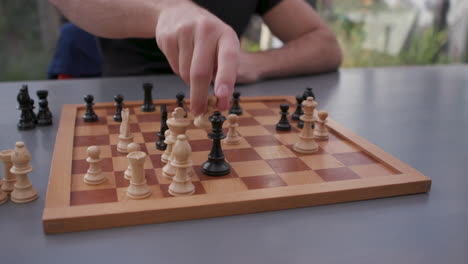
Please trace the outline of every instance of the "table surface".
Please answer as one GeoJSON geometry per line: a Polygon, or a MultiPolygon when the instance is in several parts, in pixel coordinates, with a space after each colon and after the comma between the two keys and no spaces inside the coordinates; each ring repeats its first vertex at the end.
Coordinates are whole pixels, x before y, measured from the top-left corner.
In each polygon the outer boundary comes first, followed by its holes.
{"type": "Polygon", "coordinates": [[[320,108],[328,110],[332,118],[433,179],[431,193],[262,213],[73,233],[46,236],[43,232],[41,220],[53,150],[62,104],[82,103],[83,94],[93,94],[96,102],[111,102],[115,94],[122,93],[127,100],[142,100],[142,82],[151,82],[155,84],[154,98],[173,98],[178,91],[190,92],[179,78],[168,75],[122,78],[92,79],[64,81],[28,81],[31,96],[38,102],[35,93],[38,89],[49,89],[49,104],[54,116],[54,126],[19,133],[15,127],[20,113],[16,108],[16,95],[22,82],[0,83],[0,109],[1,149],[12,149],[15,141],[24,140],[32,155],[33,172],[29,175],[39,194],[39,200],[21,206],[10,202],[0,206],[0,259],[5,263],[123,263],[312,263],[459,263],[468,261],[468,176],[468,140],[464,139],[468,134],[468,65],[454,65],[450,66],[344,69],[339,72],[316,76],[274,80],[236,87],[245,96],[278,95],[297,95],[309,86],[314,88],[320,108]]]}

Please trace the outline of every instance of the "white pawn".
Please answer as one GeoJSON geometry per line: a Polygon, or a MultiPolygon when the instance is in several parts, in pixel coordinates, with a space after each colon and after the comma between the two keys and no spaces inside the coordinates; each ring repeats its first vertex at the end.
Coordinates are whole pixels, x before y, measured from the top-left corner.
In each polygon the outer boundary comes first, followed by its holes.
{"type": "Polygon", "coordinates": [[[198,128],[203,128],[207,129],[211,128],[212,124],[209,120],[210,115],[212,115],[217,103],[217,97],[215,96],[210,96],[208,99],[207,105],[207,109],[205,113],[194,118],[194,125],[198,128]]]}
{"type": "Polygon", "coordinates": [[[102,183],[106,181],[106,178],[102,172],[100,163],[102,159],[98,156],[100,156],[100,149],[96,146],[91,146],[87,148],[87,154],[88,156],[86,160],[89,164],[89,167],[86,174],[84,176],[84,182],[89,185],[97,185],[102,183]]]}
{"type": "Polygon", "coordinates": [[[175,176],[172,178],[172,182],[169,186],[169,194],[176,196],[182,196],[191,195],[195,192],[195,188],[191,181],[191,178],[189,174],[193,163],[191,159],[191,155],[192,151],[186,135],[179,135],[173,149],[173,159],[171,160],[171,164],[176,170],[175,176]]]}
{"type": "MultiPolygon", "coordinates": [[[[167,124],[171,133],[169,138],[169,142],[173,142],[175,144],[178,135],[185,134],[187,129],[191,122],[185,117],[184,119],[185,111],[182,107],[177,107],[172,114],[171,118],[167,120],[167,124]]],[[[163,176],[169,179],[173,178],[176,172],[170,161],[171,161],[173,157],[173,153],[170,154],[167,164],[162,168],[163,176]]],[[[172,145],[172,152],[174,147],[172,145]]]]}
{"type": "Polygon", "coordinates": [[[166,130],[164,135],[165,137],[164,143],[167,145],[166,149],[164,152],[161,156],[161,161],[166,164],[167,164],[170,156],[172,152],[173,144],[175,143],[175,139],[171,136],[171,133],[170,128],[167,130],[166,130]]]}
{"type": "Polygon", "coordinates": [[[141,151],[135,151],[128,154],[127,157],[132,168],[132,176],[130,180],[130,184],[127,190],[127,196],[132,199],[142,199],[147,197],[151,195],[151,190],[147,184],[144,168],[144,164],[147,154],[141,151]]]}
{"type": "Polygon", "coordinates": [[[328,130],[326,126],[328,114],[328,112],[324,111],[319,111],[318,114],[318,120],[315,121],[314,137],[318,139],[327,139],[329,136],[328,130]]]}
{"type": "Polygon", "coordinates": [[[303,128],[299,136],[299,141],[294,144],[293,150],[299,153],[313,153],[318,151],[318,144],[315,142],[314,137],[313,129],[311,127],[313,120],[314,122],[313,114],[317,104],[313,99],[313,97],[307,97],[307,100],[304,100],[302,104],[304,113],[300,118],[304,123],[303,128]]]}
{"type": "Polygon", "coordinates": [[[124,108],[121,113],[122,117],[122,121],[120,127],[119,141],[117,145],[117,151],[121,153],[128,153],[128,149],[127,148],[129,143],[133,142],[133,138],[134,138],[130,131],[129,120],[129,108],[124,108]]]}
{"type": "MultiPolygon", "coordinates": [[[[140,151],[140,145],[132,142],[127,147],[128,152],[130,153],[136,151],[140,151]]],[[[130,162],[125,172],[124,173],[124,178],[128,180],[130,180],[132,176],[132,168],[130,162]]]]}
{"type": "Polygon", "coordinates": [[[12,192],[14,188],[14,185],[16,181],[16,176],[10,172],[12,165],[11,158],[12,154],[13,156],[14,150],[4,150],[0,152],[0,158],[3,164],[4,170],[4,176],[3,183],[1,187],[1,190],[8,193],[12,192]]]}
{"type": "Polygon", "coordinates": [[[32,171],[32,166],[30,165],[30,161],[31,157],[29,152],[26,148],[23,142],[16,142],[14,153],[11,158],[13,165],[10,171],[16,176],[16,182],[14,186],[14,189],[11,193],[11,200],[16,203],[26,203],[35,200],[38,196],[37,192],[33,186],[27,174],[32,171]]]}
{"type": "Polygon", "coordinates": [[[226,138],[224,139],[224,143],[233,145],[240,144],[241,138],[238,133],[237,131],[237,127],[240,125],[236,122],[238,121],[238,116],[235,114],[231,114],[227,116],[228,126],[228,130],[226,138]]]}

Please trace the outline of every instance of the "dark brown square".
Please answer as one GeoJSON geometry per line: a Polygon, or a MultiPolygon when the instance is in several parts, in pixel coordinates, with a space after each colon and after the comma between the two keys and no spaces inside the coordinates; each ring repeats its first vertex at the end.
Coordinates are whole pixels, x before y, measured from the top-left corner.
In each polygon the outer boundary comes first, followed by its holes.
{"type": "Polygon", "coordinates": [[[276,187],[287,186],[287,185],[278,175],[274,174],[270,175],[254,176],[245,177],[241,177],[242,181],[244,182],[248,189],[259,189],[276,187]]]}
{"type": "Polygon", "coordinates": [[[117,188],[126,187],[130,186],[129,185],[129,180],[126,180],[124,177],[124,171],[116,171],[118,172],[114,172],[114,176],[116,185],[117,188]]]}
{"type": "Polygon", "coordinates": [[[75,147],[88,146],[93,146],[108,145],[110,144],[110,140],[108,135],[100,135],[98,136],[75,136],[74,139],[74,145],[75,147]]]}
{"type": "Polygon", "coordinates": [[[276,130],[276,125],[264,125],[263,127],[271,133],[274,134],[284,134],[296,132],[296,133],[301,131],[296,127],[295,121],[291,122],[290,121],[291,126],[291,130],[289,131],[280,131],[276,130]]]}
{"type": "Polygon", "coordinates": [[[272,135],[264,135],[260,136],[248,136],[244,137],[249,144],[254,147],[270,146],[274,146],[281,145],[282,143],[272,135]]]}
{"type": "Polygon", "coordinates": [[[147,182],[148,185],[156,185],[160,182],[158,180],[154,169],[145,169],[145,175],[147,182]]]}
{"type": "Polygon", "coordinates": [[[315,170],[315,171],[323,180],[328,181],[337,181],[353,179],[359,179],[360,177],[350,169],[347,167],[342,167],[340,168],[335,168],[325,169],[315,170]]]}
{"type": "Polygon", "coordinates": [[[115,188],[111,189],[105,189],[93,190],[81,191],[71,192],[71,196],[70,203],[72,206],[77,205],[94,204],[103,203],[116,202],[118,201],[117,197],[117,193],[115,188]]]}
{"type": "MultiPolygon", "coordinates": [[[[85,160],[72,160],[72,174],[85,174],[87,171],[89,167],[89,163],[85,160]]],[[[113,171],[113,167],[112,158],[102,158],[101,163],[101,168],[102,172],[111,172],[113,171]]]]}
{"type": "Polygon", "coordinates": [[[213,141],[209,139],[204,139],[200,140],[191,140],[190,143],[191,147],[193,152],[200,151],[207,151],[211,150],[212,144],[213,146],[213,141]]]}
{"type": "MultiPolygon", "coordinates": [[[[206,192],[201,182],[195,181],[197,182],[192,182],[195,188],[195,191],[193,195],[206,194],[206,192]]],[[[169,185],[170,184],[159,184],[160,188],[164,197],[175,197],[171,195],[170,195],[168,191],[169,185]]]]}
{"type": "Polygon", "coordinates": [[[239,126],[251,126],[260,125],[260,123],[252,117],[239,117],[238,122],[239,126]]]}
{"type": "Polygon", "coordinates": [[[278,113],[269,109],[250,109],[246,111],[253,116],[268,116],[275,115],[278,113]]]}
{"type": "Polygon", "coordinates": [[[260,160],[262,159],[260,155],[252,148],[245,148],[241,149],[232,149],[224,150],[224,154],[226,159],[230,162],[250,161],[255,160],[260,160]]]}
{"type": "Polygon", "coordinates": [[[107,124],[107,120],[105,116],[98,116],[98,120],[94,122],[85,122],[82,117],[82,115],[78,115],[77,113],[77,118],[75,124],[77,126],[90,126],[101,125],[105,125],[107,124]]]}
{"type": "Polygon", "coordinates": [[[357,165],[361,165],[374,164],[379,162],[370,156],[362,152],[350,152],[348,153],[337,153],[332,155],[336,158],[336,159],[342,163],[347,166],[357,165]]]}
{"type": "Polygon", "coordinates": [[[154,168],[162,168],[163,166],[163,162],[162,164],[161,157],[163,155],[159,154],[153,154],[155,155],[150,155],[149,157],[152,163],[154,168]]]}
{"type": "MultiPolygon", "coordinates": [[[[113,157],[117,157],[126,156],[129,154],[127,153],[122,153],[117,151],[117,145],[110,145],[111,149],[111,153],[113,157]]],[[[140,143],[140,151],[142,151],[146,153],[148,153],[148,151],[146,145],[144,143],[140,143]]]]}
{"type": "Polygon", "coordinates": [[[147,114],[137,115],[137,121],[140,122],[159,122],[161,119],[159,114],[154,113],[152,114],[147,114]]]}
{"type": "Polygon", "coordinates": [[[142,134],[143,138],[146,143],[151,142],[156,142],[157,138],[157,136],[156,132],[143,132],[142,134]]]}
{"type": "Polygon", "coordinates": [[[232,167],[230,173],[224,176],[211,176],[205,175],[202,171],[201,166],[193,166],[193,169],[197,176],[199,177],[200,181],[211,180],[223,179],[230,178],[235,178],[239,177],[238,175],[232,167]]]}
{"type": "Polygon", "coordinates": [[[275,159],[265,160],[276,173],[284,173],[289,172],[300,171],[309,170],[309,167],[300,159],[296,157],[292,157],[294,158],[287,158],[275,159]]]}
{"type": "MultiPolygon", "coordinates": [[[[112,134],[120,134],[120,124],[111,124],[113,125],[108,125],[109,133],[112,134]]],[[[136,133],[141,132],[141,130],[138,124],[136,123],[131,123],[129,124],[130,132],[132,133],[136,133]]]]}

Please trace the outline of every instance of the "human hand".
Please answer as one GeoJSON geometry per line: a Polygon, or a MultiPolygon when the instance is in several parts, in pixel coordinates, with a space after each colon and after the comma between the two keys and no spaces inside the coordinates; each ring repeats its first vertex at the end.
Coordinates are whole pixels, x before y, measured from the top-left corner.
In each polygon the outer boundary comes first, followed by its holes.
{"type": "Polygon", "coordinates": [[[190,2],[183,1],[161,10],[156,26],[156,40],[158,45],[167,58],[173,71],[181,77],[190,88],[191,108],[195,116],[205,113],[210,84],[214,79],[214,92],[218,99],[217,108],[222,111],[229,109],[229,103],[237,76],[239,56],[239,41],[233,29],[208,11],[190,2]]]}

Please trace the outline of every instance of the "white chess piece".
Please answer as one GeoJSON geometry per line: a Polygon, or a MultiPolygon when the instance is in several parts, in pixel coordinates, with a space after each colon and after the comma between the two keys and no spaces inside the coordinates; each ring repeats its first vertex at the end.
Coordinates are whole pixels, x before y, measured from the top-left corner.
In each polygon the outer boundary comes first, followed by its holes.
{"type": "Polygon", "coordinates": [[[327,128],[326,126],[328,114],[328,112],[324,111],[319,111],[317,117],[318,115],[318,118],[315,122],[314,137],[317,139],[326,139],[329,137],[329,133],[327,128]]]}
{"type": "Polygon", "coordinates": [[[89,167],[86,174],[84,176],[84,182],[89,185],[97,185],[102,183],[106,181],[106,177],[105,176],[102,172],[100,163],[102,159],[100,157],[100,151],[99,147],[95,146],[91,146],[87,148],[87,152],[88,156],[86,160],[89,164],[89,167]]]}
{"type": "MultiPolygon", "coordinates": [[[[185,134],[187,129],[191,122],[186,118],[184,118],[185,112],[183,108],[177,107],[172,114],[171,118],[167,120],[167,124],[169,128],[170,132],[169,141],[167,142],[174,142],[175,143],[178,135],[185,134]]],[[[171,179],[175,174],[175,169],[172,165],[170,161],[171,161],[173,157],[173,153],[172,153],[171,153],[166,164],[162,169],[164,177],[171,179]]],[[[172,145],[172,152],[173,152],[173,147],[172,145]]]]}
{"type": "Polygon", "coordinates": [[[133,136],[130,131],[129,120],[129,108],[124,108],[121,113],[122,117],[122,121],[120,127],[119,141],[117,145],[117,151],[121,153],[128,153],[128,149],[127,148],[129,143],[133,142],[133,136]]]}
{"type": "Polygon", "coordinates": [[[151,190],[147,184],[144,169],[144,164],[147,154],[141,151],[133,151],[127,155],[128,160],[132,167],[132,176],[130,180],[130,184],[127,190],[127,196],[132,199],[142,199],[151,196],[151,190]]]}
{"type": "MultiPolygon", "coordinates": [[[[132,142],[127,147],[129,153],[136,151],[140,151],[140,145],[136,143],[132,142]]],[[[130,162],[125,172],[124,173],[124,178],[128,180],[130,180],[132,175],[132,168],[130,162]]]]}
{"type": "Polygon", "coordinates": [[[313,153],[318,151],[318,144],[315,142],[314,137],[313,129],[311,127],[312,122],[314,121],[313,114],[317,104],[313,99],[313,97],[307,97],[307,101],[306,99],[302,104],[304,113],[300,118],[304,123],[303,128],[299,136],[299,141],[294,144],[293,150],[299,153],[313,153]]]}
{"type": "Polygon", "coordinates": [[[176,196],[182,196],[194,194],[195,188],[191,181],[189,173],[192,167],[191,152],[192,154],[191,148],[186,135],[179,135],[173,149],[173,159],[171,160],[171,164],[176,170],[175,176],[172,178],[172,182],[169,186],[169,194],[176,196]]]}
{"type": "Polygon", "coordinates": [[[16,176],[16,182],[14,186],[14,189],[11,193],[11,200],[16,203],[26,203],[35,200],[38,196],[37,192],[33,186],[27,174],[32,171],[32,167],[30,163],[31,156],[29,152],[22,141],[16,143],[13,155],[11,156],[11,160],[13,165],[10,171],[16,176]]]}
{"type": "Polygon", "coordinates": [[[235,114],[231,114],[227,116],[228,126],[228,130],[226,138],[224,139],[224,143],[232,145],[240,144],[241,138],[239,135],[237,131],[237,128],[239,125],[237,121],[238,121],[238,116],[235,114]]]}
{"type": "Polygon", "coordinates": [[[4,150],[0,152],[0,160],[2,161],[4,169],[4,176],[3,183],[1,187],[1,190],[8,193],[12,192],[14,188],[14,185],[16,181],[16,176],[10,172],[11,168],[13,165],[11,161],[11,156],[13,155],[14,151],[15,150],[4,150]]]}
{"type": "Polygon", "coordinates": [[[207,129],[211,128],[211,121],[210,123],[209,118],[213,113],[213,111],[216,107],[217,101],[217,97],[215,96],[209,96],[207,104],[207,109],[205,113],[194,118],[194,125],[198,128],[203,128],[207,129]]]}

